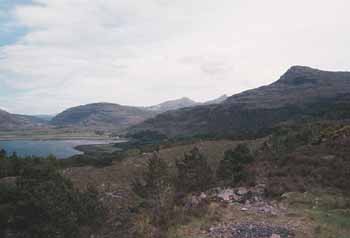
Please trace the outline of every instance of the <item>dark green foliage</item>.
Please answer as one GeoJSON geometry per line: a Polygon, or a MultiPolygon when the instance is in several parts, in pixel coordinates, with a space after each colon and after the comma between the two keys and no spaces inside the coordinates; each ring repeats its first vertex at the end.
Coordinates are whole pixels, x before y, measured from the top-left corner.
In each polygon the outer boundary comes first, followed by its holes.
{"type": "Polygon", "coordinates": [[[289,153],[293,151],[299,147],[304,146],[310,144],[319,144],[322,139],[322,125],[317,123],[308,123],[304,125],[285,126],[277,128],[272,134],[269,139],[265,145],[269,150],[271,152],[274,159],[282,159],[289,153]]]}
{"type": "MultiPolygon", "coordinates": [[[[80,227],[87,225],[92,226],[98,223],[103,214],[103,209],[98,200],[96,192],[89,188],[87,192],[80,192],[74,189],[72,183],[61,175],[57,169],[57,164],[52,158],[44,159],[22,159],[16,158],[16,162],[19,161],[20,169],[11,171],[12,176],[16,176],[16,183],[0,183],[0,225],[1,229],[4,233],[12,233],[11,237],[38,238],[52,237],[57,238],[66,237],[64,238],[77,237],[80,227]]],[[[13,158],[7,158],[6,162],[13,163],[13,158]]]]}
{"type": "Polygon", "coordinates": [[[141,152],[148,153],[155,151],[159,151],[160,145],[168,141],[168,138],[163,134],[156,131],[145,130],[132,134],[128,134],[129,141],[125,143],[117,144],[118,148],[125,150],[138,148],[141,152]]]}
{"type": "Polygon", "coordinates": [[[134,192],[144,199],[148,199],[154,197],[156,193],[158,193],[165,188],[170,187],[170,180],[167,163],[161,159],[158,153],[154,152],[151,158],[147,162],[147,166],[141,178],[135,179],[133,183],[134,187],[134,192]]]}
{"type": "Polygon", "coordinates": [[[7,154],[7,152],[3,149],[1,149],[0,152],[0,159],[2,159],[6,158],[7,154]]]}
{"type": "Polygon", "coordinates": [[[268,182],[267,191],[270,196],[279,196],[285,192],[294,191],[304,192],[306,190],[314,190],[326,188],[338,189],[345,192],[349,192],[350,182],[350,163],[348,158],[349,152],[349,128],[348,123],[340,122],[328,122],[323,122],[301,125],[290,125],[279,128],[270,138],[265,144],[265,148],[261,152],[266,161],[271,164],[268,169],[268,182]]]}
{"type": "Polygon", "coordinates": [[[128,135],[128,137],[130,137],[136,140],[137,140],[145,142],[159,142],[167,139],[167,137],[163,134],[156,131],[144,130],[146,131],[140,131],[140,132],[128,135]]]}
{"type": "Polygon", "coordinates": [[[220,161],[219,167],[217,171],[217,178],[225,184],[231,186],[235,185],[247,177],[246,171],[244,169],[245,165],[246,165],[253,161],[253,157],[248,147],[244,144],[239,144],[235,150],[230,150],[226,151],[223,160],[220,161]]]}
{"type": "Polygon", "coordinates": [[[207,159],[202,155],[197,147],[196,147],[184,155],[184,159],[176,162],[176,165],[178,172],[176,183],[177,183],[177,190],[183,192],[197,192],[204,191],[211,187],[213,183],[213,173],[207,162],[207,159]]]}
{"type": "Polygon", "coordinates": [[[161,159],[158,153],[154,152],[151,158],[148,160],[146,169],[141,177],[134,180],[132,184],[133,191],[141,198],[141,207],[147,210],[150,215],[151,224],[153,225],[161,232],[166,230],[172,217],[171,214],[173,210],[173,200],[174,196],[172,182],[170,177],[167,163],[161,159]]]}
{"type": "MultiPolygon", "coordinates": [[[[230,104],[226,103],[213,106],[213,105],[189,108],[163,113],[136,126],[136,128],[140,128],[144,127],[159,131],[165,134],[170,138],[184,138],[199,137],[220,138],[243,139],[251,139],[264,137],[268,135],[272,132],[273,128],[282,123],[289,122],[295,122],[305,120],[312,122],[319,120],[341,120],[350,118],[350,106],[349,102],[350,94],[339,95],[333,98],[326,97],[322,99],[318,98],[316,102],[306,102],[302,105],[296,104],[286,104],[282,107],[271,108],[267,107],[255,107],[262,102],[257,101],[252,108],[247,108],[245,104],[236,103],[230,104]]],[[[273,102],[269,102],[268,105],[273,105],[273,102]]],[[[274,103],[279,103],[278,98],[274,103]]]]}
{"type": "Polygon", "coordinates": [[[107,156],[102,156],[102,158],[95,159],[93,165],[97,167],[104,167],[112,165],[113,160],[111,156],[109,155],[105,155],[107,156]]]}

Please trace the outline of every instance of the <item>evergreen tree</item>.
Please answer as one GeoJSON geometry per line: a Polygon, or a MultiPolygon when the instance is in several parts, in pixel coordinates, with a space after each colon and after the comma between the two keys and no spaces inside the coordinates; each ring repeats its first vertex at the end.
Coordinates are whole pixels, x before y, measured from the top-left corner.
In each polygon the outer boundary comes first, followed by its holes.
{"type": "Polygon", "coordinates": [[[5,159],[7,155],[7,152],[3,149],[1,149],[0,152],[0,159],[5,159]]]}
{"type": "Polygon", "coordinates": [[[222,181],[223,181],[225,185],[229,185],[231,186],[235,185],[239,182],[246,177],[246,173],[244,170],[244,166],[249,163],[252,162],[253,158],[248,147],[244,144],[239,144],[235,150],[230,150],[226,151],[223,160],[220,161],[219,167],[217,171],[217,178],[222,181]]]}
{"type": "Polygon", "coordinates": [[[143,200],[143,207],[150,210],[149,214],[152,214],[151,220],[153,225],[160,229],[164,229],[167,225],[170,218],[169,214],[172,210],[173,192],[173,188],[169,174],[168,164],[161,158],[157,152],[154,152],[151,158],[148,160],[146,169],[141,177],[134,180],[132,184],[133,191],[143,200]]]}
{"type": "Polygon", "coordinates": [[[29,237],[42,238],[51,237],[56,238],[65,237],[69,238],[77,237],[81,227],[93,227],[98,225],[103,216],[104,209],[98,200],[97,193],[89,189],[89,192],[81,192],[74,189],[73,184],[59,172],[51,162],[44,159],[35,159],[29,158],[18,161],[25,162],[23,170],[17,175],[16,184],[0,184],[0,228],[4,233],[0,235],[11,234],[11,237],[29,237]]]}
{"type": "Polygon", "coordinates": [[[213,175],[212,171],[207,162],[207,159],[202,155],[197,147],[194,147],[189,153],[185,153],[183,160],[176,162],[176,166],[178,171],[177,180],[177,190],[184,192],[195,192],[204,191],[208,189],[212,185],[213,179],[213,175]]]}

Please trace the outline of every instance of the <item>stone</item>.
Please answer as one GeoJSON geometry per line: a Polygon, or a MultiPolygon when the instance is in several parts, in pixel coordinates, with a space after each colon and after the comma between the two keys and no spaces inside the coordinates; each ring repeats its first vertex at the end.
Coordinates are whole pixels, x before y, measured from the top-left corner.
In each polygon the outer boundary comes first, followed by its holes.
{"type": "Polygon", "coordinates": [[[234,196],[234,192],[233,189],[226,189],[219,191],[219,192],[217,196],[217,197],[222,199],[224,201],[231,201],[233,196],[234,196]]]}
{"type": "Polygon", "coordinates": [[[272,234],[270,238],[281,238],[281,236],[277,234],[272,234]]]}
{"type": "Polygon", "coordinates": [[[243,187],[240,188],[239,187],[236,193],[241,196],[246,195],[248,192],[247,188],[243,187]]]}
{"type": "Polygon", "coordinates": [[[235,224],[227,224],[223,225],[223,224],[217,226],[209,232],[209,237],[214,238],[248,238],[246,237],[253,238],[263,237],[266,238],[284,238],[295,237],[294,233],[283,227],[268,225],[263,223],[259,224],[251,223],[237,223],[235,224]]]}
{"type": "Polygon", "coordinates": [[[202,192],[199,197],[201,198],[199,199],[206,199],[207,197],[207,195],[203,192],[202,192]]]}

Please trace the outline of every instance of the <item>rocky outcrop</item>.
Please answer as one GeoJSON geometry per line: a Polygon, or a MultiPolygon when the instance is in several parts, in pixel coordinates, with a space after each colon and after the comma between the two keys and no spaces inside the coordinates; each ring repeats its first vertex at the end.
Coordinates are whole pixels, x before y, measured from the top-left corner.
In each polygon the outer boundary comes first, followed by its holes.
{"type": "Polygon", "coordinates": [[[210,228],[209,237],[214,238],[288,238],[295,237],[294,233],[284,227],[277,226],[273,226],[265,224],[244,223],[242,224],[235,224],[223,225],[215,227],[210,228]]]}

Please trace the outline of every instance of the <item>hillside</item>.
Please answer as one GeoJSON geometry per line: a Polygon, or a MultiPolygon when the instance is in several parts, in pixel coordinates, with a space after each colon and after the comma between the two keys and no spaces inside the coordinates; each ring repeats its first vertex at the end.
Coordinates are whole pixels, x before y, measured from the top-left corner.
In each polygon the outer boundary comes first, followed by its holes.
{"type": "Polygon", "coordinates": [[[14,114],[9,113],[3,110],[0,110],[0,130],[12,130],[25,129],[29,129],[39,127],[45,124],[45,121],[39,118],[31,116],[20,115],[14,114]]]}
{"type": "Polygon", "coordinates": [[[130,129],[132,133],[144,130],[151,130],[160,132],[172,137],[185,137],[197,135],[216,136],[227,136],[234,137],[262,135],[270,128],[282,122],[293,120],[314,119],[339,119],[350,118],[349,110],[350,108],[350,72],[331,72],[314,69],[308,67],[294,66],[289,69],[280,79],[269,85],[240,93],[232,96],[222,103],[217,105],[204,105],[167,112],[160,115],[130,129]]]}
{"type": "Polygon", "coordinates": [[[159,113],[166,112],[166,111],[175,110],[187,107],[191,107],[197,105],[199,105],[199,103],[194,101],[189,98],[185,97],[182,98],[173,100],[170,100],[153,106],[147,107],[145,109],[159,113]]]}
{"type": "Polygon", "coordinates": [[[176,110],[184,108],[197,106],[202,105],[207,105],[218,104],[224,102],[228,97],[225,95],[223,95],[219,97],[202,103],[203,102],[197,102],[189,98],[185,97],[179,99],[171,100],[153,106],[147,107],[145,109],[157,112],[158,113],[163,113],[169,111],[176,110]]]}
{"type": "MultiPolygon", "coordinates": [[[[70,108],[52,118],[50,122],[51,125],[62,127],[71,127],[97,129],[106,129],[121,130],[134,125],[141,123],[147,119],[151,118],[160,113],[179,109],[183,108],[187,108],[202,104],[188,98],[184,97],[179,99],[167,101],[150,107],[135,107],[109,103],[96,103],[70,108]]],[[[219,103],[226,99],[225,95],[221,97],[207,102],[203,104],[214,104],[219,103]]]]}
{"type": "MultiPolygon", "coordinates": [[[[168,163],[169,175],[178,180],[178,162],[195,147],[199,148],[213,171],[219,171],[220,165],[227,151],[234,150],[244,142],[250,149],[255,158],[242,170],[247,172],[244,182],[231,184],[224,189],[217,172],[216,182],[211,189],[204,191],[192,191],[187,196],[174,194],[164,202],[172,206],[172,196],[179,201],[174,208],[175,212],[163,218],[171,220],[171,228],[165,237],[204,238],[264,237],[327,238],[349,237],[349,215],[348,211],[350,203],[348,190],[349,182],[348,178],[350,165],[348,157],[350,151],[348,147],[350,136],[349,125],[335,122],[285,126],[264,139],[237,141],[227,140],[200,140],[190,143],[159,146],[159,157],[168,163]],[[239,228],[241,235],[234,233],[235,228],[239,228]],[[275,232],[280,236],[271,236],[275,232]]],[[[88,166],[67,169],[65,173],[79,189],[93,185],[98,189],[109,211],[109,221],[120,219],[122,225],[117,229],[113,229],[114,223],[103,222],[105,237],[142,237],[153,238],[152,233],[153,224],[144,221],[154,213],[143,209],[143,202],[139,205],[137,197],[132,187],[134,179],[146,174],[148,162],[152,155],[141,149],[138,154],[133,154],[123,159],[115,159],[108,167],[96,168],[88,166]],[[139,236],[128,233],[141,228],[139,236]],[[129,209],[140,206],[139,210],[129,209]]],[[[191,165],[195,167],[200,161],[191,165]]],[[[194,169],[190,173],[196,173],[194,169]]],[[[186,180],[187,184],[192,180],[186,180]]]]}
{"type": "Polygon", "coordinates": [[[66,127],[86,127],[92,129],[112,129],[117,130],[122,129],[128,126],[137,124],[155,115],[153,112],[135,107],[125,106],[120,105],[116,104],[106,103],[95,103],[76,107],[68,109],[53,118],[50,123],[55,126],[66,127]]]}
{"type": "Polygon", "coordinates": [[[215,99],[207,101],[201,104],[206,105],[219,104],[223,102],[228,99],[228,96],[225,94],[215,99]]]}

